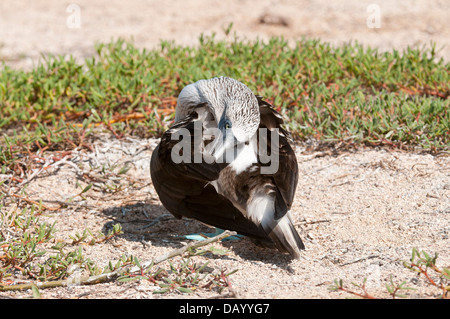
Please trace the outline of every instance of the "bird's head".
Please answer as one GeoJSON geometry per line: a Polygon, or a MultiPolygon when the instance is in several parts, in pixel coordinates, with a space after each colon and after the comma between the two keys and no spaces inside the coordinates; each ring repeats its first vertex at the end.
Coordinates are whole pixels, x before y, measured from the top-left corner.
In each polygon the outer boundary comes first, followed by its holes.
{"type": "Polygon", "coordinates": [[[178,98],[176,114],[176,120],[180,119],[194,109],[196,105],[206,102],[210,111],[214,117],[216,125],[214,128],[216,130],[214,143],[210,146],[216,159],[220,157],[228,150],[233,148],[237,145],[249,142],[255,135],[260,123],[260,118],[259,107],[257,99],[253,93],[247,86],[240,82],[231,78],[223,77],[219,77],[206,80],[201,80],[184,88],[178,98]]]}

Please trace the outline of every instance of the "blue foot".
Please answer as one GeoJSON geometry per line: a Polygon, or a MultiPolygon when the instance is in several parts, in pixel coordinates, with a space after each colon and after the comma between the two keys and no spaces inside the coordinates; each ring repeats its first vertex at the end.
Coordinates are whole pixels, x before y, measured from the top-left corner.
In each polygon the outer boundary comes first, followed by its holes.
{"type": "MultiPolygon", "coordinates": [[[[188,239],[193,240],[201,241],[207,239],[205,238],[210,238],[219,235],[225,231],[219,228],[215,228],[215,232],[213,233],[197,233],[181,236],[188,239]]],[[[222,241],[233,240],[239,240],[245,236],[241,235],[237,234],[239,235],[230,236],[223,239],[222,240],[222,241]]]]}

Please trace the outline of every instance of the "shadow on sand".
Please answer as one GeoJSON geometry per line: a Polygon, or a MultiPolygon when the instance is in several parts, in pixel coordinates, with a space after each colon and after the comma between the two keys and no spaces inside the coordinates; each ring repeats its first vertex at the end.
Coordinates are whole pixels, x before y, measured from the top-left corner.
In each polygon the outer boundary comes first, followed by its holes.
{"type": "MultiPolygon", "coordinates": [[[[103,225],[102,232],[106,234],[110,231],[115,224],[120,223],[122,227],[123,233],[121,237],[127,240],[139,242],[146,241],[150,241],[152,245],[160,247],[171,247],[174,249],[180,248],[191,240],[185,238],[184,235],[201,232],[206,233],[210,233],[215,232],[213,228],[195,220],[191,219],[177,219],[161,205],[142,201],[133,204],[120,206],[113,206],[103,210],[102,213],[110,217],[113,220],[107,222],[103,225]]],[[[250,261],[261,262],[277,266],[287,271],[292,271],[289,265],[292,259],[289,255],[281,253],[276,249],[262,247],[254,242],[248,237],[244,237],[239,240],[228,240],[222,241],[222,245],[226,248],[242,258],[250,261]]],[[[235,259],[233,256],[216,256],[212,254],[206,254],[212,258],[235,259]]]]}

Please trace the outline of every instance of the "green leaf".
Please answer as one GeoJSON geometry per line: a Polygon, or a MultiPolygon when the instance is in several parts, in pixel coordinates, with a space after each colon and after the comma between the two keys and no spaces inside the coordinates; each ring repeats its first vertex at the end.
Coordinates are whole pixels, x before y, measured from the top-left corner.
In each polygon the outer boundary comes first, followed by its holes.
{"type": "Polygon", "coordinates": [[[36,287],[38,286],[33,285],[32,288],[32,295],[34,299],[41,299],[41,294],[38,288],[36,287]]]}
{"type": "Polygon", "coordinates": [[[129,282],[139,280],[145,280],[148,278],[141,276],[132,276],[134,277],[127,276],[123,276],[116,279],[120,282],[129,282]]]}
{"type": "Polygon", "coordinates": [[[94,185],[91,183],[85,187],[82,191],[81,194],[82,194],[86,192],[90,189],[92,189],[90,188],[94,185]]]}
{"type": "Polygon", "coordinates": [[[135,256],[133,260],[135,264],[135,265],[140,268],[142,268],[138,258],[136,257],[135,256]]]}
{"type": "Polygon", "coordinates": [[[229,251],[230,250],[217,248],[213,246],[209,248],[209,252],[214,253],[212,254],[220,256],[222,255],[226,255],[229,251]]]}
{"type": "Polygon", "coordinates": [[[130,169],[131,167],[126,165],[120,169],[118,173],[118,175],[126,174],[130,169]]]}
{"type": "Polygon", "coordinates": [[[153,294],[163,294],[168,292],[171,290],[168,288],[161,288],[163,289],[155,290],[154,289],[153,294]]]}
{"type": "Polygon", "coordinates": [[[192,293],[193,291],[191,289],[183,287],[177,287],[177,290],[183,293],[192,293]]]}

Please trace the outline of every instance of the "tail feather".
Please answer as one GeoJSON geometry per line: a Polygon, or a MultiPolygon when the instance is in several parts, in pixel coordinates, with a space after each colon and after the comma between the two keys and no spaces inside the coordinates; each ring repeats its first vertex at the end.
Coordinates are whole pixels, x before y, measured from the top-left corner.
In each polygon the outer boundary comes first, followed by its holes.
{"type": "Polygon", "coordinates": [[[306,249],[291,220],[289,212],[280,218],[275,220],[275,196],[256,196],[248,206],[248,218],[252,220],[256,224],[261,226],[266,234],[274,243],[277,248],[281,251],[288,252],[293,258],[300,258],[300,250],[306,249]]]}
{"type": "Polygon", "coordinates": [[[263,228],[267,228],[268,234],[279,250],[286,251],[294,258],[300,258],[300,250],[306,249],[299,235],[295,229],[288,215],[285,216],[276,221],[274,219],[268,226],[263,228]]]}

